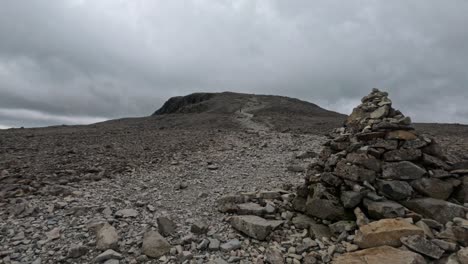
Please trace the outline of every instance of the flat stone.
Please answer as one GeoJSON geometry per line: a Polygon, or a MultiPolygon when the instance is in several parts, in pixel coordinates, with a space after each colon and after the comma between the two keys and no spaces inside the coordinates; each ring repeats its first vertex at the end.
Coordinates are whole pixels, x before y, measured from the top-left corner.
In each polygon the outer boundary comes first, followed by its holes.
{"type": "Polygon", "coordinates": [[[319,224],[311,224],[309,230],[309,232],[312,238],[315,239],[331,238],[331,233],[329,227],[325,225],[319,224]]]}
{"type": "Polygon", "coordinates": [[[380,138],[384,138],[386,134],[385,132],[365,132],[361,133],[357,133],[356,135],[356,138],[361,141],[369,141],[380,138]]]}
{"type": "Polygon", "coordinates": [[[254,215],[261,216],[265,214],[266,212],[265,208],[262,206],[256,203],[243,203],[237,205],[237,214],[242,215],[254,215]]]}
{"type": "Polygon", "coordinates": [[[344,232],[349,232],[353,231],[357,229],[357,223],[356,225],[355,221],[348,221],[342,220],[344,221],[339,221],[329,225],[329,228],[331,232],[338,235],[344,232]]]}
{"type": "Polygon", "coordinates": [[[298,215],[292,218],[292,224],[298,229],[307,229],[309,228],[311,224],[315,224],[317,222],[307,215],[299,214],[298,215]]]}
{"type": "Polygon", "coordinates": [[[389,112],[389,106],[387,105],[385,105],[378,108],[370,114],[370,118],[375,119],[380,119],[387,116],[389,112]]]}
{"type": "Polygon", "coordinates": [[[334,172],[335,174],[336,175],[344,179],[359,182],[363,182],[365,181],[370,182],[374,182],[376,175],[375,171],[369,170],[355,165],[349,164],[344,160],[341,160],[337,165],[334,172]]]}
{"type": "Polygon", "coordinates": [[[96,239],[96,248],[100,250],[115,249],[119,248],[118,247],[118,243],[119,237],[115,228],[106,222],[102,227],[97,230],[96,239]]]}
{"type": "Polygon", "coordinates": [[[99,263],[105,262],[105,261],[113,259],[120,260],[118,259],[123,259],[123,256],[119,253],[111,249],[109,249],[98,255],[94,260],[94,262],[99,263]]]}
{"type": "Polygon", "coordinates": [[[421,178],[422,176],[426,174],[426,170],[409,161],[401,161],[403,162],[389,163],[384,163],[383,167],[382,178],[386,179],[403,180],[412,180],[421,178]]]}
{"type": "Polygon", "coordinates": [[[360,204],[364,196],[364,194],[359,192],[349,191],[345,191],[341,193],[340,198],[340,199],[343,204],[344,208],[354,208],[359,204],[360,204]]]}
{"type": "Polygon", "coordinates": [[[383,219],[378,221],[369,223],[369,224],[360,227],[360,228],[356,235],[354,242],[356,244],[361,248],[368,248],[381,246],[385,245],[397,247],[401,246],[400,238],[407,236],[414,235],[423,235],[424,233],[422,229],[416,226],[411,224],[404,220],[400,219],[383,219]]]}
{"type": "Polygon", "coordinates": [[[220,245],[220,241],[216,239],[208,238],[209,242],[208,249],[212,251],[219,250],[220,245]]]}
{"type": "Polygon", "coordinates": [[[200,221],[201,220],[198,220],[193,223],[192,222],[191,228],[191,232],[195,234],[206,234],[208,231],[208,227],[205,223],[200,221]]]}
{"type": "Polygon", "coordinates": [[[409,209],[417,213],[422,215],[427,218],[433,219],[443,224],[453,220],[456,217],[465,217],[465,211],[464,207],[459,205],[442,200],[431,198],[417,198],[411,200],[402,202],[403,205],[409,209]]]}
{"type": "Polygon", "coordinates": [[[155,231],[149,231],[144,234],[144,236],[142,246],[142,253],[149,257],[154,258],[158,258],[170,252],[171,246],[166,240],[166,239],[157,232],[155,231]]]}
{"type": "Polygon", "coordinates": [[[89,250],[88,247],[82,245],[78,245],[74,244],[76,245],[71,245],[69,250],[68,253],[67,257],[70,258],[79,258],[82,256],[87,254],[89,250]]]}
{"type": "Polygon", "coordinates": [[[421,158],[422,154],[421,150],[417,149],[395,149],[397,150],[392,150],[385,153],[384,152],[383,159],[386,161],[392,162],[399,161],[412,161],[417,160],[421,158]]]}
{"type": "Polygon", "coordinates": [[[420,179],[414,180],[411,184],[416,191],[425,196],[437,199],[446,200],[450,197],[453,191],[453,185],[450,183],[439,179],[433,178],[422,178],[420,179]]]}
{"type": "Polygon", "coordinates": [[[394,130],[396,131],[391,131],[387,133],[386,138],[387,139],[405,140],[408,141],[416,140],[417,138],[417,136],[412,132],[404,130],[394,130]]]}
{"type": "Polygon", "coordinates": [[[368,199],[364,199],[364,206],[365,206],[370,217],[376,219],[388,218],[392,218],[403,217],[405,214],[405,208],[401,205],[395,202],[391,201],[375,201],[368,199]]]}
{"type": "Polygon", "coordinates": [[[427,154],[423,154],[422,163],[424,166],[433,168],[438,169],[450,170],[450,166],[445,162],[438,158],[427,154]]]}
{"type": "Polygon", "coordinates": [[[237,239],[232,239],[225,243],[224,243],[220,246],[223,251],[228,252],[233,251],[231,250],[236,250],[241,248],[241,242],[237,239]]]}
{"type": "Polygon", "coordinates": [[[170,219],[167,217],[163,216],[157,218],[158,231],[164,236],[170,236],[176,233],[176,224],[170,219]]]}
{"type": "Polygon", "coordinates": [[[265,261],[266,259],[267,263],[274,264],[284,264],[284,258],[282,253],[281,250],[280,250],[276,248],[270,248],[266,251],[265,256],[265,261]]]}
{"type": "Polygon", "coordinates": [[[308,199],[306,205],[306,214],[310,216],[317,217],[321,219],[332,220],[342,220],[345,216],[345,212],[343,207],[342,207],[336,202],[330,200],[320,199],[308,199]]]}
{"type": "Polygon", "coordinates": [[[393,200],[404,200],[411,197],[413,193],[413,189],[410,184],[404,181],[400,181],[394,180],[390,181],[384,180],[380,180],[376,182],[376,185],[381,194],[382,194],[386,197],[393,200]]]}
{"type": "Polygon", "coordinates": [[[268,235],[275,229],[281,225],[284,221],[271,220],[267,220],[263,218],[257,216],[251,215],[244,215],[242,216],[233,216],[230,221],[231,225],[237,230],[249,236],[258,240],[265,240],[268,235]]]}
{"type": "Polygon", "coordinates": [[[425,238],[424,237],[423,235],[415,235],[411,236],[403,237],[400,239],[403,244],[412,250],[419,253],[430,257],[434,259],[438,259],[444,254],[444,250],[443,250],[438,246],[425,238]]]}
{"type": "MultiPolygon", "coordinates": [[[[380,139],[382,140],[377,140],[369,145],[369,147],[376,148],[381,148],[387,150],[394,150],[398,148],[398,141],[396,140],[386,140],[380,139]]],[[[386,132],[381,132],[384,133],[386,132]]]]}
{"type": "Polygon", "coordinates": [[[131,217],[137,217],[138,215],[138,211],[134,209],[124,209],[117,211],[115,214],[116,217],[128,218],[131,217]]]}
{"type": "Polygon", "coordinates": [[[381,162],[373,156],[363,153],[349,153],[346,157],[347,161],[357,165],[360,165],[368,169],[376,172],[380,172],[381,168],[381,162]]]}
{"type": "Polygon", "coordinates": [[[332,263],[335,264],[426,264],[425,258],[416,253],[410,251],[397,249],[389,246],[382,246],[378,247],[372,248],[345,254],[337,257],[332,263]]]}

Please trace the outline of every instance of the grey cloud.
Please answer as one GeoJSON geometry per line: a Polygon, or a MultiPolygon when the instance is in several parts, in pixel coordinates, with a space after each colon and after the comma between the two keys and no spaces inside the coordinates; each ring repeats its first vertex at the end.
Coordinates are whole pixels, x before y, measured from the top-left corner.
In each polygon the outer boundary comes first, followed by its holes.
{"type": "Polygon", "coordinates": [[[465,102],[468,98],[468,35],[465,27],[468,23],[468,1],[456,0],[450,2],[414,0],[410,1],[340,1],[334,0],[309,1],[305,0],[289,1],[206,1],[195,0],[189,1],[36,0],[27,1],[5,0],[0,4],[0,109],[16,110],[0,116],[0,125],[7,126],[50,125],[58,122],[78,123],[95,118],[109,118],[149,115],[169,97],[200,91],[232,91],[277,94],[301,98],[346,114],[373,86],[388,90],[396,106],[418,121],[460,122],[468,123],[468,107],[465,102]],[[38,118],[37,113],[54,118],[38,118]]]}

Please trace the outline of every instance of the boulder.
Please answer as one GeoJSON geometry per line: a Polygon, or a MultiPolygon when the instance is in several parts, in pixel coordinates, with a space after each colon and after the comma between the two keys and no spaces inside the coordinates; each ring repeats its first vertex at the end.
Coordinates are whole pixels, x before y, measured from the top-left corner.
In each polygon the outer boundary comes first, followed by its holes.
{"type": "Polygon", "coordinates": [[[402,245],[400,239],[403,237],[413,235],[423,235],[424,231],[420,228],[402,219],[383,219],[378,221],[369,223],[369,224],[360,227],[356,235],[354,242],[361,248],[368,248],[381,246],[385,245],[397,247],[402,245]]]}
{"type": "Polygon", "coordinates": [[[242,216],[233,216],[230,220],[231,225],[237,230],[249,236],[258,240],[265,240],[268,235],[275,229],[281,225],[284,221],[271,220],[267,220],[263,218],[257,216],[251,215],[244,215],[242,216]]]}
{"type": "Polygon", "coordinates": [[[381,194],[390,199],[399,201],[400,200],[404,200],[411,197],[413,192],[411,185],[404,181],[396,181],[398,180],[390,181],[384,180],[380,180],[376,182],[376,185],[381,194]]]}
{"type": "Polygon", "coordinates": [[[431,198],[417,198],[411,200],[402,202],[403,205],[409,209],[428,218],[433,219],[443,224],[453,220],[453,218],[458,217],[465,217],[465,208],[462,206],[442,200],[431,198]]]}
{"type": "Polygon", "coordinates": [[[298,215],[292,218],[292,224],[298,229],[307,229],[309,228],[311,224],[315,224],[317,222],[310,217],[302,214],[298,214],[298,215]]]}
{"type": "Polygon", "coordinates": [[[311,238],[316,239],[330,238],[331,236],[330,228],[328,226],[321,224],[311,224],[309,229],[309,233],[311,237],[311,238]]]}
{"type": "Polygon", "coordinates": [[[142,253],[149,257],[154,258],[158,258],[170,252],[171,246],[166,240],[166,239],[157,232],[155,231],[149,231],[144,234],[144,236],[142,246],[142,253]]]}
{"type": "Polygon", "coordinates": [[[421,150],[417,149],[395,149],[397,150],[392,150],[385,153],[384,153],[383,157],[385,161],[391,162],[402,161],[413,161],[417,160],[421,158],[422,154],[421,150]]]}
{"type": "Polygon", "coordinates": [[[254,215],[261,216],[265,214],[266,212],[265,208],[259,204],[250,202],[251,203],[246,203],[238,204],[237,207],[237,211],[236,213],[240,215],[254,215]]]}
{"type": "Polygon", "coordinates": [[[421,178],[422,176],[426,174],[426,170],[409,161],[401,161],[403,162],[389,163],[384,163],[383,168],[382,174],[382,178],[386,179],[401,180],[412,180],[421,178]]]}
{"type": "Polygon", "coordinates": [[[170,236],[176,233],[176,225],[172,220],[167,217],[162,216],[157,218],[158,231],[164,236],[170,236]]]}
{"type": "Polygon", "coordinates": [[[341,193],[340,199],[345,209],[346,208],[354,208],[359,204],[360,204],[364,196],[364,194],[359,192],[351,191],[345,191],[341,193]]]}
{"type": "Polygon", "coordinates": [[[359,182],[363,182],[365,181],[370,182],[374,182],[376,175],[375,171],[370,170],[363,168],[360,167],[347,162],[345,160],[341,160],[337,165],[334,172],[335,174],[336,175],[343,179],[348,180],[359,182]]]}
{"type": "Polygon", "coordinates": [[[405,208],[401,205],[395,202],[391,201],[374,201],[369,199],[365,199],[364,201],[364,205],[366,208],[369,216],[374,219],[391,218],[403,217],[405,214],[405,208]]]}
{"type": "Polygon", "coordinates": [[[115,228],[106,222],[102,227],[97,230],[96,239],[96,247],[98,250],[117,249],[118,247],[118,243],[119,237],[115,228]]]}
{"type": "Polygon", "coordinates": [[[307,215],[320,218],[320,219],[333,220],[342,220],[345,216],[345,212],[344,208],[340,206],[337,202],[331,200],[319,199],[308,199],[306,205],[305,211],[307,215]]]}
{"type": "Polygon", "coordinates": [[[380,172],[381,168],[381,161],[372,156],[365,153],[350,153],[346,156],[346,160],[351,163],[365,167],[365,168],[376,172],[380,172]]]}
{"type": "Polygon", "coordinates": [[[420,255],[416,253],[410,251],[398,249],[388,246],[382,246],[378,247],[372,248],[345,254],[337,257],[332,263],[335,264],[425,264],[427,263],[424,258],[420,255]]]}
{"type": "Polygon", "coordinates": [[[453,191],[453,186],[451,183],[443,181],[439,179],[435,178],[421,178],[411,182],[411,186],[418,192],[423,195],[437,199],[446,200],[450,197],[453,191]]]}
{"type": "Polygon", "coordinates": [[[422,235],[415,235],[413,236],[409,236],[401,238],[401,242],[410,249],[421,254],[425,255],[434,259],[438,259],[444,254],[444,250],[442,249],[434,243],[427,239],[422,235]]]}

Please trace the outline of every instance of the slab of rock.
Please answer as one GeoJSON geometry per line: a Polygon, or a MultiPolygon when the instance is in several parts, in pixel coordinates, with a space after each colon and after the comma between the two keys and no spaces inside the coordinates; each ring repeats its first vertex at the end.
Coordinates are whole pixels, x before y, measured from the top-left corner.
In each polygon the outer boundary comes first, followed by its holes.
{"type": "Polygon", "coordinates": [[[337,165],[334,173],[338,176],[346,180],[349,180],[359,182],[363,182],[365,181],[370,182],[374,182],[376,175],[375,171],[370,170],[354,165],[350,163],[346,162],[346,160],[341,160],[337,165]]]}
{"type": "Polygon", "coordinates": [[[459,205],[442,200],[431,198],[417,198],[411,200],[402,202],[403,205],[409,209],[417,213],[422,215],[427,218],[433,219],[443,224],[453,220],[453,218],[458,217],[465,217],[465,211],[464,207],[459,205]]]}
{"type": "Polygon", "coordinates": [[[119,248],[118,247],[118,243],[119,237],[117,232],[115,228],[108,223],[105,223],[102,227],[97,230],[96,239],[96,248],[100,250],[115,249],[119,248]]]}
{"type": "Polygon", "coordinates": [[[360,165],[368,169],[376,172],[380,172],[381,168],[381,161],[370,155],[363,153],[349,153],[346,158],[347,161],[352,163],[355,164],[360,165]]]}
{"type": "Polygon", "coordinates": [[[309,229],[309,233],[312,238],[314,239],[318,239],[322,240],[324,238],[330,238],[331,236],[331,232],[329,227],[325,225],[321,224],[311,224],[309,229]]]}
{"type": "Polygon", "coordinates": [[[276,248],[269,248],[266,252],[265,257],[265,261],[266,259],[267,263],[274,264],[283,264],[285,263],[283,255],[281,251],[282,250],[280,250],[276,248]]]}
{"type": "Polygon", "coordinates": [[[196,220],[191,226],[191,232],[195,234],[205,234],[207,233],[209,228],[208,227],[207,225],[199,220],[196,220]]]}
{"type": "Polygon", "coordinates": [[[359,192],[351,191],[345,191],[341,193],[340,199],[343,204],[344,208],[355,208],[362,200],[364,196],[364,194],[359,192]]]}
{"type": "Polygon", "coordinates": [[[391,131],[387,133],[386,138],[389,139],[394,139],[401,140],[412,141],[417,139],[417,136],[412,132],[404,130],[394,130],[396,131],[391,131]]]}
{"type": "Polygon", "coordinates": [[[416,253],[409,251],[397,249],[389,246],[382,246],[378,247],[372,248],[345,254],[337,257],[332,263],[335,264],[426,264],[425,258],[416,253]]]}
{"type": "Polygon", "coordinates": [[[453,191],[453,186],[451,183],[435,178],[422,178],[414,181],[410,183],[416,191],[425,196],[431,197],[436,199],[447,200],[451,195],[453,191]]]}
{"type": "Polygon", "coordinates": [[[344,208],[334,201],[322,199],[307,199],[305,211],[307,215],[320,218],[320,219],[333,220],[342,220],[345,216],[345,212],[344,208]]]}
{"type": "Polygon", "coordinates": [[[142,246],[142,253],[149,257],[154,258],[158,258],[170,252],[171,246],[166,240],[166,239],[157,232],[155,231],[149,231],[144,234],[144,236],[142,246]]]}
{"type": "Polygon", "coordinates": [[[176,225],[172,220],[167,217],[163,216],[157,218],[158,231],[164,236],[170,236],[176,233],[176,225]]]}
{"type": "Polygon", "coordinates": [[[409,161],[401,161],[403,162],[389,163],[384,163],[383,167],[382,178],[388,179],[399,180],[412,180],[421,178],[422,176],[426,174],[426,170],[409,161]]]}
{"type": "Polygon", "coordinates": [[[430,257],[434,259],[438,259],[444,254],[444,250],[440,248],[440,247],[428,240],[422,235],[415,235],[411,236],[403,237],[400,239],[403,244],[409,248],[414,251],[430,257]]]}
{"type": "Polygon", "coordinates": [[[228,252],[233,251],[231,250],[236,250],[241,248],[241,242],[237,239],[232,239],[225,243],[224,243],[220,246],[223,251],[228,252]]]}
{"type": "Polygon", "coordinates": [[[398,161],[412,161],[417,160],[421,158],[422,154],[421,150],[417,149],[398,149],[396,150],[392,150],[385,153],[384,153],[383,157],[385,161],[389,161],[393,162],[398,161]]]}
{"type": "Polygon", "coordinates": [[[463,248],[458,251],[457,256],[461,264],[465,264],[468,263],[468,247],[464,248],[463,248]]]}
{"type": "Polygon", "coordinates": [[[388,218],[392,218],[403,217],[405,214],[405,208],[401,205],[395,202],[391,201],[375,201],[368,199],[364,199],[364,206],[365,206],[370,217],[376,219],[388,218]]]}
{"type": "Polygon", "coordinates": [[[355,221],[339,221],[337,222],[329,225],[329,227],[331,232],[338,235],[344,232],[349,232],[353,231],[357,229],[357,225],[355,221]]]}
{"type": "Polygon", "coordinates": [[[138,216],[138,211],[134,209],[124,209],[117,211],[115,214],[116,217],[120,217],[125,218],[134,217],[138,216]]]}
{"type": "Polygon", "coordinates": [[[82,245],[78,245],[74,244],[76,245],[71,245],[69,250],[68,253],[67,257],[70,258],[78,258],[82,256],[87,254],[89,250],[88,247],[82,245]]]}
{"type": "Polygon", "coordinates": [[[354,242],[356,244],[361,248],[368,248],[381,246],[385,245],[397,247],[402,245],[400,240],[402,237],[414,235],[423,235],[424,231],[420,228],[402,219],[383,219],[378,221],[369,223],[368,225],[361,226],[359,230],[356,235],[354,242]]]}
{"type": "Polygon", "coordinates": [[[237,205],[237,211],[236,213],[240,215],[254,215],[261,216],[265,214],[266,212],[265,208],[262,206],[256,203],[243,203],[237,205]]]}
{"type": "Polygon", "coordinates": [[[310,217],[302,214],[298,214],[298,215],[292,218],[292,224],[298,229],[307,229],[309,228],[311,224],[315,224],[317,222],[310,217]]]}
{"type": "Polygon", "coordinates": [[[249,236],[258,240],[265,240],[268,235],[275,229],[281,225],[284,221],[271,220],[267,220],[263,218],[257,216],[251,215],[244,215],[242,216],[233,216],[230,220],[230,224],[237,230],[249,236]]]}
{"type": "Polygon", "coordinates": [[[392,200],[397,200],[395,201],[404,200],[411,197],[413,193],[413,189],[410,184],[404,181],[399,181],[395,180],[391,181],[384,180],[380,180],[376,182],[377,189],[386,197],[392,200]]]}
{"type": "Polygon", "coordinates": [[[109,249],[98,255],[94,260],[94,262],[99,263],[105,262],[109,260],[115,259],[116,260],[123,259],[123,255],[111,249],[109,249]]]}

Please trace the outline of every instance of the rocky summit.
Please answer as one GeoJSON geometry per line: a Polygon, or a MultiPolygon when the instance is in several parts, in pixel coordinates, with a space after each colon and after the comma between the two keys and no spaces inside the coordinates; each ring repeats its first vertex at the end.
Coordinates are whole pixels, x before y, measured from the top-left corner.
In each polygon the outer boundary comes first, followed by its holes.
{"type": "Polygon", "coordinates": [[[171,99],[150,117],[114,120],[87,126],[68,126],[28,129],[0,130],[0,264],[85,263],[125,264],[148,263],[219,264],[230,263],[253,264],[388,263],[468,264],[468,126],[443,124],[414,124],[411,119],[393,108],[387,93],[374,89],[348,117],[300,100],[283,97],[225,93],[199,93],[171,99]]]}

